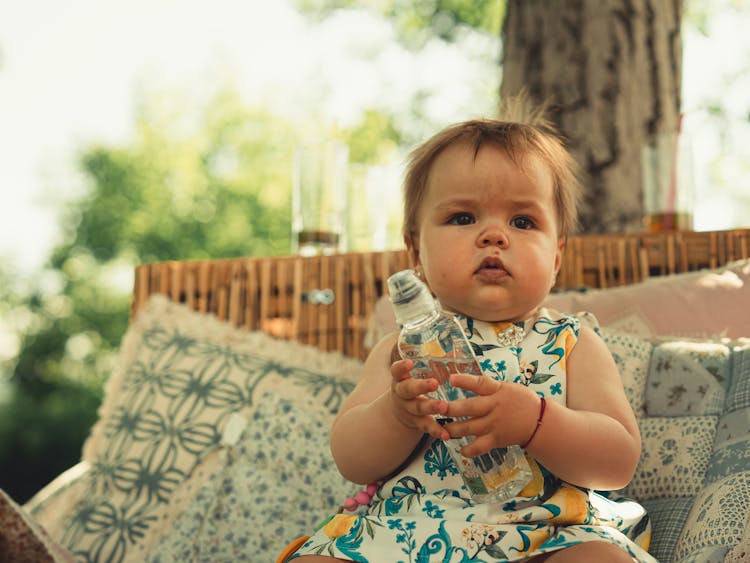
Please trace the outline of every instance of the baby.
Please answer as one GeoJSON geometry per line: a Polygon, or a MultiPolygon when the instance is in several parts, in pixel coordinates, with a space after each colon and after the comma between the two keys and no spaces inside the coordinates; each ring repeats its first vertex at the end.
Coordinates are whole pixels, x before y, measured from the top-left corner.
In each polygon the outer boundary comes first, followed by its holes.
{"type": "Polygon", "coordinates": [[[413,151],[405,183],[404,237],[412,264],[445,309],[456,316],[476,351],[485,376],[452,375],[450,384],[475,393],[475,397],[449,402],[428,398],[438,381],[410,377],[411,361],[392,358],[397,334],[388,335],[375,346],[365,364],[363,378],[342,406],[331,428],[331,451],[342,475],[356,483],[382,483],[370,506],[356,514],[338,514],[331,518],[291,557],[301,562],[360,561],[383,563],[399,561],[576,561],[657,561],[646,552],[651,532],[646,512],[637,504],[607,492],[624,487],[631,479],[640,455],[640,434],[612,358],[602,340],[578,318],[540,306],[554,284],[566,239],[575,224],[578,187],[573,161],[554,131],[538,115],[526,121],[473,120],[447,128],[413,151]],[[507,445],[523,444],[534,478],[513,500],[496,504],[475,502],[468,493],[443,441],[464,435],[474,438],[461,452],[470,458],[507,445]],[[441,426],[436,418],[466,419],[441,426]]]}

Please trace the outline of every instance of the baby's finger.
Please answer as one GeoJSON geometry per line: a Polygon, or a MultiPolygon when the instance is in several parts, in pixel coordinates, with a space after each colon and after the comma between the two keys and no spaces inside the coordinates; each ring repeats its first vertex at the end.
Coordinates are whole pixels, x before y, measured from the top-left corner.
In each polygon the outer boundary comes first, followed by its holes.
{"type": "Polygon", "coordinates": [[[476,457],[487,453],[494,448],[499,446],[494,444],[492,438],[487,435],[479,436],[461,449],[461,454],[468,458],[476,457]]]}
{"type": "Polygon", "coordinates": [[[427,422],[423,428],[422,427],[423,432],[427,433],[432,437],[439,440],[446,441],[451,437],[448,431],[444,427],[436,418],[432,417],[426,418],[427,422]]]}
{"type": "Polygon", "coordinates": [[[442,416],[446,416],[448,409],[448,403],[445,401],[427,398],[427,397],[422,396],[411,402],[408,409],[411,413],[417,416],[435,415],[442,416]]]}
{"type": "MultiPolygon", "coordinates": [[[[448,403],[448,416],[454,419],[467,418],[473,420],[487,415],[493,411],[495,407],[495,403],[492,397],[476,396],[463,399],[457,399],[448,403]]],[[[476,430],[473,426],[471,430],[476,430]]]]}
{"type": "Polygon", "coordinates": [[[395,381],[399,381],[411,378],[410,371],[413,366],[413,362],[410,360],[398,360],[391,364],[391,369],[390,367],[391,374],[395,381]]]}
{"type": "Polygon", "coordinates": [[[454,387],[458,387],[472,392],[478,395],[490,395],[496,393],[502,385],[502,381],[496,381],[490,377],[464,374],[454,374],[450,376],[450,384],[454,387]]]}
{"type": "Polygon", "coordinates": [[[394,392],[402,399],[414,399],[423,395],[428,395],[436,390],[438,385],[436,381],[432,379],[425,379],[413,378],[410,376],[406,378],[398,380],[394,378],[393,383],[394,392]]]}
{"type": "Polygon", "coordinates": [[[451,404],[449,410],[449,422],[445,424],[445,428],[449,433],[451,437],[455,438],[471,436],[479,436],[487,433],[489,429],[487,428],[488,422],[483,418],[469,418],[462,420],[456,420],[456,414],[454,413],[453,404],[451,404]]]}

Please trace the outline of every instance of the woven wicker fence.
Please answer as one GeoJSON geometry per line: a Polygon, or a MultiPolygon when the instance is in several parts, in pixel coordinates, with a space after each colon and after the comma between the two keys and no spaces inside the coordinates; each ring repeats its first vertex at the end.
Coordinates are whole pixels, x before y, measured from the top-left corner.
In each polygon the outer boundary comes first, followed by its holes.
{"type": "MultiPolygon", "coordinates": [[[[363,341],[375,302],[385,291],[385,280],[394,272],[410,266],[405,250],[365,253],[349,253],[318,257],[237,258],[197,261],[175,261],[140,265],[136,268],[132,313],[136,313],[152,293],[159,293],[203,313],[213,313],[221,319],[248,330],[261,330],[281,338],[298,340],[328,350],[338,350],[348,355],[363,358],[366,353],[363,341]]],[[[556,287],[560,290],[586,287],[603,288],[635,283],[650,277],[718,267],[731,261],[750,257],[750,228],[729,231],[590,235],[574,236],[568,241],[556,287]]]]}

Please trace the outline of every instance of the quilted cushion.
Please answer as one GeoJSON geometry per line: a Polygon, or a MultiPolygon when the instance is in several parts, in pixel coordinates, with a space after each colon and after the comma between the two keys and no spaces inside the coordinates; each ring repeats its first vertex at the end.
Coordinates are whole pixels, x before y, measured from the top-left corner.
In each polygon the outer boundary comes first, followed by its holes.
{"type": "Polygon", "coordinates": [[[628,396],[635,410],[642,405],[639,422],[643,444],[641,457],[632,483],[621,492],[640,500],[649,511],[653,528],[651,551],[660,561],[682,563],[721,561],[731,556],[737,560],[740,546],[750,544],[745,527],[750,518],[750,398],[750,340],[744,339],[736,341],[661,340],[652,343],[604,328],[600,332],[618,364],[628,396]],[[642,404],[632,389],[642,381],[644,395],[642,404]]]}
{"type": "Polygon", "coordinates": [[[271,560],[292,540],[317,528],[324,518],[335,512],[345,498],[354,495],[359,488],[343,479],[336,470],[328,445],[328,430],[332,421],[330,413],[297,397],[267,396],[258,406],[250,423],[236,445],[230,451],[219,469],[193,493],[179,495],[192,500],[184,507],[177,507],[169,517],[172,523],[149,556],[148,561],[155,563],[178,561],[238,561],[271,560]]]}
{"type": "MultiPolygon", "coordinates": [[[[156,297],[137,318],[123,344],[121,368],[109,384],[100,418],[83,453],[88,468],[60,493],[34,507],[34,515],[81,560],[168,561],[221,558],[253,560],[252,553],[275,553],[279,546],[312,529],[351,490],[335,471],[325,442],[331,418],[359,375],[362,364],[262,335],[242,332],[156,297]],[[228,421],[239,413],[249,424],[233,441],[222,440],[228,421]],[[59,518],[60,499],[75,501],[72,513],[59,518]]],[[[744,528],[750,513],[750,341],[646,340],[605,328],[599,331],[620,368],[627,397],[639,417],[644,447],[634,480],[624,492],[644,503],[653,521],[652,553],[662,562],[742,561],[750,538],[744,528]]]]}
{"type": "Polygon", "coordinates": [[[639,425],[642,441],[642,454],[632,484],[626,488],[626,494],[641,501],[651,499],[692,496],[698,493],[703,487],[716,433],[717,416],[684,416],[682,417],[656,417],[640,418],[639,425]]]}
{"type": "Polygon", "coordinates": [[[613,357],[620,373],[627,399],[637,416],[643,416],[645,412],[645,390],[653,348],[651,343],[631,335],[604,328],[598,330],[613,357]]]}
{"type": "Polygon", "coordinates": [[[712,546],[733,546],[741,541],[750,510],[750,469],[730,476],[710,484],[697,495],[687,519],[675,551],[674,560],[680,561],[688,557],[695,551],[712,546]]]}
{"type": "Polygon", "coordinates": [[[641,502],[648,512],[652,527],[652,541],[649,551],[657,560],[665,563],[671,561],[688,515],[693,504],[693,497],[674,497],[646,500],[641,502]]]}
{"type": "Polygon", "coordinates": [[[722,342],[678,341],[667,341],[656,345],[653,350],[649,370],[649,383],[646,388],[646,408],[650,416],[671,416],[711,414],[718,414],[723,411],[725,399],[725,389],[729,378],[731,348],[722,342]]]}
{"type": "MultiPolygon", "coordinates": [[[[60,531],[59,541],[83,561],[141,561],[164,532],[177,499],[175,493],[200,468],[200,481],[209,480],[211,474],[200,461],[221,449],[220,441],[228,420],[236,413],[251,420],[264,394],[314,399],[329,414],[335,411],[356,382],[361,369],[361,362],[291,342],[279,341],[263,333],[238,330],[207,315],[195,313],[160,296],[152,297],[132,324],[123,341],[118,371],[109,379],[98,419],[84,447],[83,458],[91,466],[69,490],[66,500],[73,509],[61,519],[60,514],[40,503],[30,509],[41,524],[60,531]]],[[[283,449],[286,437],[279,435],[278,446],[283,449]]]]}

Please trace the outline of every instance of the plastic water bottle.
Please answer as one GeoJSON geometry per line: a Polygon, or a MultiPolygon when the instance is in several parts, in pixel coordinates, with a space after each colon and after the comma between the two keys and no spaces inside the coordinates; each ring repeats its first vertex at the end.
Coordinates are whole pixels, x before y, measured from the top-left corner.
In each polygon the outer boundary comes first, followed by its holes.
{"type": "MultiPolygon", "coordinates": [[[[413,270],[404,270],[394,274],[387,280],[390,299],[398,322],[401,327],[398,343],[398,348],[402,358],[413,361],[412,376],[423,378],[431,377],[437,379],[440,385],[431,395],[435,399],[450,401],[475,395],[467,391],[450,385],[449,376],[454,373],[484,376],[461,326],[453,315],[443,312],[425,284],[416,276],[413,270]]],[[[513,497],[525,487],[533,476],[523,450],[518,446],[498,448],[475,458],[466,458],[459,451],[471,441],[470,437],[448,439],[446,446],[458,467],[465,484],[473,499],[480,502],[503,502],[513,497]]],[[[463,419],[437,418],[441,424],[463,419]]]]}

